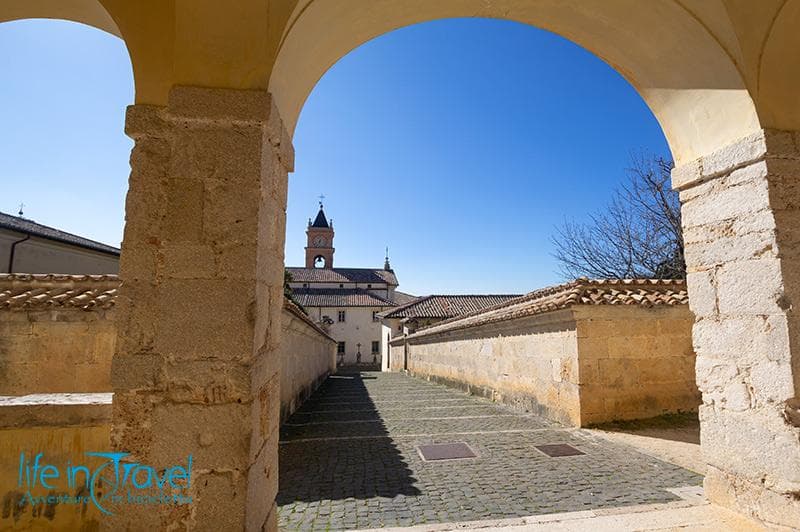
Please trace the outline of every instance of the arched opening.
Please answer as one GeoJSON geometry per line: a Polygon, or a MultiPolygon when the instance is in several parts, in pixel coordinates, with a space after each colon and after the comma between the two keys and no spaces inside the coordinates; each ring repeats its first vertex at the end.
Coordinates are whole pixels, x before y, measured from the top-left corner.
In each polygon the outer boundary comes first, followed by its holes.
{"type": "MultiPolygon", "coordinates": [[[[308,98],[294,134],[295,174],[290,179],[285,257],[292,273],[299,273],[305,243],[304,224],[318,190],[326,191],[325,214],[337,216],[337,263],[355,268],[379,265],[369,257],[388,243],[393,252],[393,273],[401,289],[440,305],[491,298],[513,297],[561,282],[551,261],[547,233],[566,216],[579,216],[609,201],[625,170],[630,150],[669,152],[659,126],[637,93],[607,65],[568,41],[525,24],[491,19],[447,19],[419,24],[390,32],[350,52],[328,71],[308,98]],[[387,215],[387,203],[364,198],[384,196],[374,190],[385,190],[403,215],[387,215]]],[[[292,530],[321,514],[331,528],[363,528],[534,515],[545,500],[560,499],[562,504],[546,504],[549,513],[584,508],[625,505],[624,487],[615,503],[603,495],[612,486],[575,477],[562,494],[546,479],[563,476],[571,459],[542,463],[537,445],[561,443],[593,456],[618,453],[615,440],[598,438],[590,452],[586,440],[571,439],[552,421],[581,425],[635,415],[629,406],[608,413],[596,403],[673,401],[673,409],[695,411],[700,400],[694,380],[690,311],[685,306],[649,313],[630,306],[628,315],[595,314],[585,320],[552,312],[542,323],[528,320],[517,330],[510,320],[485,329],[454,330],[428,345],[426,354],[413,344],[397,345],[390,373],[356,373],[356,386],[327,385],[285,424],[280,453],[279,526],[292,530]],[[479,462],[450,462],[448,479],[437,477],[436,462],[417,455],[427,442],[464,442],[481,457],[479,462]],[[673,363],[670,377],[641,376],[653,388],[680,381],[670,399],[639,391],[637,348],[650,366],[673,363]],[[589,326],[599,321],[639,331],[588,337],[586,346],[580,344],[589,326]],[[493,399],[489,405],[424,381],[428,379],[493,399]],[[570,418],[568,388],[581,388],[580,413],[570,418]],[[598,358],[587,345],[628,344],[598,358]],[[681,333],[660,337],[655,322],[666,319],[681,333]],[[334,484],[311,469],[341,472],[334,484]],[[579,352],[573,361],[567,354],[573,334],[579,352]],[[334,505],[344,508],[340,516],[326,514],[334,505]],[[671,342],[671,351],[646,346],[671,342]],[[603,389],[617,388],[614,398],[603,396],[603,389]],[[392,499],[392,511],[379,505],[383,499],[392,499]],[[558,395],[550,405],[545,395],[558,395]],[[519,460],[506,460],[517,451],[519,460]],[[400,376],[405,369],[415,378],[400,376]]],[[[357,370],[370,310],[348,303],[342,289],[337,313],[325,282],[298,285],[298,299],[312,315],[328,313],[339,318],[330,331],[345,351],[349,345],[355,355],[341,354],[339,369],[357,370]]],[[[649,503],[667,502],[675,478],[698,489],[702,476],[671,463],[659,474],[647,474],[649,503]]],[[[652,458],[633,450],[612,467],[619,476],[646,480],[635,471],[652,458]]],[[[680,415],[672,433],[693,441],[694,460],[700,463],[698,419],[680,415]]],[[[584,461],[581,466],[587,477],[606,478],[602,466],[584,461]]],[[[389,321],[373,325],[376,340],[398,328],[389,321]]],[[[420,329],[443,320],[416,318],[420,329]]],[[[604,433],[571,431],[589,438],[604,433]]],[[[410,330],[410,317],[399,326],[410,330]]]]}
{"type": "MultiPolygon", "coordinates": [[[[96,460],[85,457],[82,452],[107,452],[110,446],[111,404],[111,364],[116,342],[115,299],[120,282],[118,276],[131,141],[124,133],[125,107],[133,101],[134,85],[131,64],[125,45],[115,34],[109,17],[96,10],[103,22],[92,23],[92,18],[74,17],[97,27],[65,20],[21,19],[0,24],[0,46],[5,52],[0,62],[3,78],[0,100],[3,127],[0,133],[0,158],[3,168],[0,214],[0,312],[3,370],[0,385],[3,414],[0,436],[6,445],[4,461],[15,455],[18,462],[36,452],[61,467],[68,463],[98,465],[96,460]]],[[[97,525],[103,515],[95,505],[84,505],[82,512],[67,504],[51,506],[24,497],[46,495],[47,490],[29,485],[27,489],[5,495],[5,507],[14,509],[0,517],[1,528],[49,526],[66,529],[97,525]]],[[[86,495],[91,487],[80,483],[63,487],[68,496],[86,495]]],[[[0,484],[22,486],[5,466],[0,471],[0,484]]]]}
{"type": "MultiPolygon", "coordinates": [[[[659,120],[678,164],[672,178],[681,195],[684,228],[693,235],[686,248],[699,384],[704,396],[702,422],[708,466],[705,484],[708,499],[768,522],[800,528],[798,419],[797,320],[791,310],[800,282],[793,227],[797,218],[798,132],[796,28],[800,12],[796,1],[741,5],[735,2],[569,3],[540,0],[504,0],[490,3],[467,0],[354,0],[344,3],[243,1],[232,7],[214,2],[13,1],[2,4],[0,20],[48,16],[82,22],[125,37],[136,73],[136,105],[128,109],[126,131],[135,140],[126,213],[124,282],[118,295],[120,331],[114,363],[114,448],[163,470],[174,465],[177,451],[193,453],[199,464],[192,477],[194,507],[122,508],[109,527],[158,529],[175,525],[227,529],[275,529],[280,410],[308,391],[282,398],[283,328],[298,327],[322,339],[326,332],[285,300],[284,247],[287,172],[293,171],[292,137],[303,103],[324,72],[353,49],[379,35],[419,22],[463,16],[508,19],[553,31],[602,58],[634,86],[659,120]],[[294,316],[283,325],[282,310],[294,316]]],[[[552,375],[561,375],[566,368],[554,365],[552,375]]]]}
{"type": "Polygon", "coordinates": [[[339,59],[362,43],[391,30],[419,22],[463,16],[480,16],[518,21],[552,31],[584,47],[612,66],[638,90],[661,124],[678,164],[685,163],[758,130],[759,122],[742,78],[725,47],[710,34],[695,14],[677,2],[666,2],[658,6],[579,6],[518,2],[477,6],[468,0],[455,0],[433,4],[419,0],[398,5],[391,2],[351,3],[344,7],[312,2],[295,9],[281,39],[280,48],[269,86],[289,130],[293,132],[302,104],[321,75],[339,59]],[[316,47],[304,46],[308,35],[319,34],[316,47]]]}
{"type": "MultiPolygon", "coordinates": [[[[278,56],[268,86],[290,134],[294,129],[302,104],[321,75],[348,52],[372,38],[416,22],[467,15],[511,19],[554,31],[590,50],[616,69],[636,88],[660,122],[679,168],[673,174],[673,185],[682,191],[683,213],[692,219],[684,224],[696,239],[688,243],[689,286],[696,322],[693,335],[699,353],[697,381],[704,394],[704,443],[709,467],[705,482],[708,498],[764,520],[783,523],[798,519],[791,494],[798,484],[786,477],[772,459],[743,462],[742,456],[762,455],[754,438],[728,438],[732,430],[760,430],[796,439],[796,422],[772,423],[765,419],[796,419],[782,411],[796,411],[792,382],[796,382],[796,358],[780,347],[780,362],[775,366],[762,358],[752,362],[746,344],[733,345],[724,340],[736,322],[753,331],[759,330],[759,311],[776,316],[782,331],[795,329],[790,318],[771,304],[755,307],[734,296],[740,286],[733,278],[758,286],[747,293],[794,293],[799,283],[774,272],[780,260],[772,255],[766,260],[745,250],[759,237],[774,243],[776,235],[767,228],[756,237],[744,230],[734,230],[729,244],[742,247],[733,255],[710,250],[723,226],[756,216],[771,217],[769,204],[756,199],[755,190],[785,190],[779,174],[788,175],[774,164],[765,164],[770,155],[794,158],[797,133],[760,129],[774,126],[796,130],[792,117],[797,105],[778,96],[784,89],[758,89],[768,77],[761,68],[782,63],[777,57],[752,62],[748,57],[770,49],[774,27],[783,27],[792,17],[786,9],[775,10],[750,26],[741,16],[709,5],[701,9],[670,1],[654,6],[599,6],[512,2],[477,6],[466,0],[440,3],[410,2],[401,6],[388,2],[334,6],[308,2],[295,8],[280,39],[278,56]],[[763,111],[767,92],[790,111],[759,117],[753,99],[763,111]],[[729,19],[737,28],[765,24],[760,45],[738,30],[721,29],[729,19]],[[758,376],[777,372],[785,386],[779,391],[760,381],[758,376]],[[718,202],[735,198],[735,208],[717,210],[718,202]],[[763,506],[753,505],[749,496],[770,501],[763,506]],[[717,277],[723,263],[731,276],[717,277]],[[734,191],[738,179],[745,179],[747,186],[734,191]],[[745,400],[742,390],[760,390],[745,400]],[[794,514],[788,521],[784,511],[791,506],[794,514]]],[[[793,85],[794,73],[772,87],[793,85]]],[[[774,445],[767,455],[784,455],[774,445]]],[[[791,461],[798,464],[798,449],[793,449],[791,461]]]]}

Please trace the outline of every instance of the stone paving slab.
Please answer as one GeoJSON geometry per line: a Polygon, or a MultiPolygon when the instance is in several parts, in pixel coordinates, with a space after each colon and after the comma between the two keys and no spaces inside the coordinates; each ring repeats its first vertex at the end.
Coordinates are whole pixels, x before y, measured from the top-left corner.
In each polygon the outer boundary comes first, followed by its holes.
{"type": "Polygon", "coordinates": [[[396,374],[365,373],[363,378],[329,379],[310,402],[314,406],[291,417],[281,430],[279,511],[280,527],[285,530],[329,530],[386,527],[515,517],[674,501],[680,498],[667,489],[700,484],[703,477],[597,436],[588,431],[568,428],[433,384],[396,374]],[[416,448],[419,444],[465,442],[478,454],[478,458],[429,462],[422,460],[416,448]],[[552,459],[536,449],[535,445],[568,443],[587,454],[552,459]],[[354,402],[377,406],[363,411],[373,416],[367,420],[341,417],[350,409],[343,405],[354,402]],[[434,416],[424,414],[422,406],[440,408],[434,416]],[[334,410],[317,410],[321,404],[331,405],[334,410]],[[400,402],[390,403],[382,397],[397,397],[400,402]],[[393,404],[391,410],[378,410],[387,404],[393,404]],[[472,413],[486,409],[480,418],[472,413]],[[371,400],[380,394],[381,401],[371,400]]]}

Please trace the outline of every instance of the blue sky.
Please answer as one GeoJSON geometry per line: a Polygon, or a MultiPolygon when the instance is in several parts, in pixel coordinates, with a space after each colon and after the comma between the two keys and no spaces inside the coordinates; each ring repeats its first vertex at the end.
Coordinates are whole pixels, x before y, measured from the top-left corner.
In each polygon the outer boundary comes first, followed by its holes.
{"type": "MultiPolygon", "coordinates": [[[[403,28],[365,44],[338,62],[320,81],[304,106],[295,135],[296,171],[290,176],[286,255],[287,265],[303,264],[306,220],[317,213],[317,196],[324,193],[326,211],[335,224],[335,266],[381,267],[386,245],[403,290],[414,293],[517,293],[560,281],[549,238],[563,219],[581,219],[606,203],[614,186],[623,179],[631,151],[669,155],[660,127],[635,90],[605,63],[572,43],[544,31],[511,22],[481,19],[452,19],[403,28]]],[[[99,31],[71,23],[52,21],[21,21],[0,25],[0,148],[0,211],[15,212],[24,201],[26,217],[118,246],[122,233],[131,141],[123,133],[124,109],[134,98],[129,58],[121,41],[99,31]]]]}

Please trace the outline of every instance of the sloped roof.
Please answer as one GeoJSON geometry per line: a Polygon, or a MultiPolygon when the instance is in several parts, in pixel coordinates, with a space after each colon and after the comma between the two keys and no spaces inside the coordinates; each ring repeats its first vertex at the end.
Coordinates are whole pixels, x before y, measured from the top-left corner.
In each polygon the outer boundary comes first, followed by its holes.
{"type": "Polygon", "coordinates": [[[451,318],[463,315],[493,306],[521,297],[520,293],[515,295],[431,295],[418,298],[406,304],[390,310],[382,314],[385,318],[451,318]]]}
{"type": "Polygon", "coordinates": [[[312,222],[312,227],[319,228],[329,228],[329,225],[325,215],[322,207],[320,205],[320,209],[313,223],[312,222]]]}
{"type": "Polygon", "coordinates": [[[337,341],[317,323],[311,318],[296,304],[288,298],[284,298],[284,310],[301,320],[321,334],[323,335],[333,342],[337,341]]]}
{"type": "Polygon", "coordinates": [[[393,270],[358,268],[313,268],[289,267],[288,270],[292,278],[292,282],[318,282],[341,283],[386,283],[391,285],[398,286],[398,282],[393,270]]]}
{"type": "Polygon", "coordinates": [[[371,293],[365,289],[327,288],[300,288],[292,290],[292,295],[297,302],[304,307],[388,307],[396,305],[391,301],[371,293]]]}
{"type": "Polygon", "coordinates": [[[37,223],[29,219],[0,212],[0,228],[6,229],[17,232],[29,234],[36,237],[43,238],[117,256],[120,256],[120,249],[115,247],[92,240],[57,229],[37,223]]]}
{"type": "MultiPolygon", "coordinates": [[[[0,310],[10,310],[15,311],[69,309],[90,311],[100,309],[107,310],[115,306],[120,281],[118,275],[73,275],[51,274],[0,274],[0,310]]],[[[283,308],[331,340],[334,340],[323,328],[286,297],[283,308]]]]}
{"type": "Polygon", "coordinates": [[[405,305],[419,299],[418,297],[395,289],[393,298],[395,305],[405,305]]]}
{"type": "Polygon", "coordinates": [[[593,280],[582,278],[569,283],[540,289],[518,298],[462,316],[446,320],[429,327],[421,329],[407,338],[413,338],[505,321],[563,309],[576,305],[636,305],[646,307],[689,304],[685,280],[631,279],[614,280],[606,279],[593,280]]]}
{"type": "Polygon", "coordinates": [[[49,274],[0,274],[0,309],[24,310],[37,309],[69,308],[86,310],[101,309],[108,309],[114,306],[120,281],[116,275],[71,275],[49,274]]]}

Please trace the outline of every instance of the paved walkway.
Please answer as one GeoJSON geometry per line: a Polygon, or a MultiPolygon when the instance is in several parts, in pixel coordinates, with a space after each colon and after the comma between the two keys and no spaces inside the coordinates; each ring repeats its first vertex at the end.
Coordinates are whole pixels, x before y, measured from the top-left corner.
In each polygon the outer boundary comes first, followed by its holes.
{"type": "Polygon", "coordinates": [[[583,430],[569,428],[440,386],[399,374],[367,373],[334,376],[285,424],[281,431],[279,513],[282,530],[317,530],[391,527],[506,518],[675,501],[681,498],[669,489],[700,485],[703,477],[583,430]],[[476,453],[478,458],[443,461],[423,461],[417,449],[420,444],[466,442],[476,453]],[[534,446],[566,443],[586,453],[578,456],[549,457],[534,446]]]}

